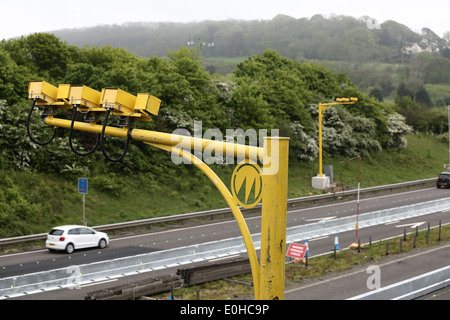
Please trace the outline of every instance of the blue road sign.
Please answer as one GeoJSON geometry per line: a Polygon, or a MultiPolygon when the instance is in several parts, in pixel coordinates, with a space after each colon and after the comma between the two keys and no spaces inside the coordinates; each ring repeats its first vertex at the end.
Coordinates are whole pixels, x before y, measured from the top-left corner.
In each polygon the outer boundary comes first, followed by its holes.
{"type": "Polygon", "coordinates": [[[78,181],[78,193],[83,194],[88,194],[88,179],[86,178],[79,178],[78,181]]]}

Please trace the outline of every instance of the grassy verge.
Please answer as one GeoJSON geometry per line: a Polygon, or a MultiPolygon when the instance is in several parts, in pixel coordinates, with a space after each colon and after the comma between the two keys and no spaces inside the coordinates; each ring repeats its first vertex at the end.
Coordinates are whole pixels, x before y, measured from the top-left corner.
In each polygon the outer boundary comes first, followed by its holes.
{"type": "MultiPolygon", "coordinates": [[[[387,240],[381,240],[370,245],[363,246],[359,252],[355,249],[342,250],[338,251],[335,258],[334,253],[323,255],[309,259],[307,267],[304,263],[297,264],[295,263],[288,263],[285,270],[286,286],[294,286],[297,284],[301,284],[302,280],[318,278],[336,272],[348,270],[358,265],[363,265],[369,263],[373,264],[383,260],[387,257],[386,250],[386,244],[388,244],[388,255],[393,256],[410,252],[416,250],[435,246],[450,241],[450,226],[443,226],[441,232],[441,241],[438,240],[438,228],[431,229],[427,237],[427,231],[423,231],[419,232],[415,240],[414,234],[408,234],[405,241],[403,237],[387,240]]],[[[174,291],[175,298],[179,300],[196,300],[198,292],[200,300],[209,300],[252,299],[253,295],[253,287],[247,284],[252,282],[252,274],[247,274],[231,278],[232,281],[222,280],[210,282],[186,288],[179,289],[174,291]]],[[[168,293],[153,296],[156,299],[168,299],[168,293]]]]}
{"type": "MultiPolygon", "coordinates": [[[[100,175],[93,173],[89,177],[89,193],[86,197],[86,215],[89,226],[99,225],[220,208],[227,206],[219,192],[209,180],[197,169],[185,167],[164,171],[167,177],[156,177],[152,174],[138,173],[127,175],[100,175]],[[171,174],[171,170],[179,174],[171,174]]],[[[0,171],[0,178],[3,182],[0,186],[0,238],[47,232],[52,227],[59,224],[78,224],[82,222],[82,196],[77,193],[77,178],[69,179],[52,175],[14,171],[0,171]]],[[[361,188],[435,177],[443,170],[443,164],[448,162],[448,144],[432,136],[420,135],[409,135],[408,140],[408,149],[397,151],[390,150],[363,158],[361,170],[361,188]]],[[[318,175],[318,160],[312,163],[300,162],[290,159],[288,197],[293,198],[322,193],[311,188],[311,177],[318,175]]],[[[324,165],[333,165],[335,181],[343,186],[356,187],[358,178],[358,161],[343,162],[344,158],[324,159],[324,165]]],[[[228,187],[234,166],[215,166],[214,170],[228,187]]]]}

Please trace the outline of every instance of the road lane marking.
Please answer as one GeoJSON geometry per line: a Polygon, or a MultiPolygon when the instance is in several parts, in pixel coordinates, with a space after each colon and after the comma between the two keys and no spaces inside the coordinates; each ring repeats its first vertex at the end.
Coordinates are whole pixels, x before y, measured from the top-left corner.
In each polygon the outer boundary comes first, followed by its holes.
{"type": "Polygon", "coordinates": [[[413,229],[422,225],[427,222],[425,222],[425,221],[423,222],[419,222],[407,224],[395,226],[398,228],[411,226],[410,227],[413,229]]]}
{"type": "Polygon", "coordinates": [[[324,237],[320,237],[308,239],[309,242],[316,241],[316,240],[320,240],[329,238],[329,236],[322,236],[324,237]]]}
{"type": "Polygon", "coordinates": [[[336,216],[331,217],[317,218],[310,219],[304,220],[308,222],[314,221],[318,221],[316,222],[322,223],[336,218],[336,216]]]}
{"type": "Polygon", "coordinates": [[[395,224],[400,222],[400,220],[394,220],[396,221],[392,221],[384,224],[387,226],[388,225],[395,224]]]}
{"type": "Polygon", "coordinates": [[[109,280],[98,282],[82,285],[81,288],[83,288],[91,286],[99,285],[108,283],[118,281],[118,279],[112,279],[110,280],[109,280]]]}

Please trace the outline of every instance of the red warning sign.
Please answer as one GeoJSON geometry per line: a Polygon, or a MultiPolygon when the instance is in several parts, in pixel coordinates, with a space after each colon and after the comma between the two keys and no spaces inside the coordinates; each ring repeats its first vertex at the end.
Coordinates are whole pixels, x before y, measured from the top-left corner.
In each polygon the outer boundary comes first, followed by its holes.
{"type": "Polygon", "coordinates": [[[286,255],[290,257],[301,259],[303,259],[305,255],[307,248],[307,246],[293,243],[292,242],[289,246],[288,250],[286,255]]]}

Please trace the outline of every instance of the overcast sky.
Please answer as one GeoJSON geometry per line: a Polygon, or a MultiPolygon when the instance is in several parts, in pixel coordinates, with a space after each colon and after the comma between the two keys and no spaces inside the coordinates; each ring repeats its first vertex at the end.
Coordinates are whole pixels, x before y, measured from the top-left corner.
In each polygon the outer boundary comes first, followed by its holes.
{"type": "Polygon", "coordinates": [[[101,24],[118,24],[141,21],[150,22],[189,22],[193,21],[239,19],[248,20],[271,19],[278,14],[283,14],[298,18],[309,18],[316,14],[321,14],[329,18],[332,14],[356,17],[369,16],[381,23],[387,20],[394,20],[405,25],[418,32],[424,27],[428,27],[442,37],[445,31],[450,31],[450,0],[414,0],[404,1],[382,0],[234,0],[219,1],[215,0],[121,0],[78,0],[74,1],[60,0],[40,0],[36,1],[0,0],[0,40],[32,33],[50,31],[68,28],[76,28],[93,26],[101,24]]]}

